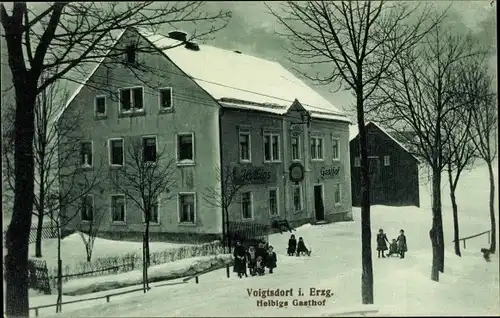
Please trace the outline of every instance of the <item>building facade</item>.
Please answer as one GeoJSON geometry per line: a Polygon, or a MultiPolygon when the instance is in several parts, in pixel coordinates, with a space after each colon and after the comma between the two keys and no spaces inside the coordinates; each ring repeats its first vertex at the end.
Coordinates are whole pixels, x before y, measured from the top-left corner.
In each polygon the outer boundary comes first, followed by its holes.
{"type": "MultiPolygon", "coordinates": [[[[414,156],[399,142],[389,134],[380,126],[373,122],[370,122],[366,124],[370,180],[370,204],[377,204],[395,206],[420,206],[419,201],[419,174],[418,170],[419,160],[414,156]]],[[[360,164],[359,137],[357,131],[353,135],[351,132],[350,148],[352,199],[352,206],[360,206],[360,164]]]]}
{"type": "MultiPolygon", "coordinates": [[[[259,87],[245,87],[246,83],[252,83],[253,68],[274,69],[281,74],[270,75],[271,80],[288,82],[299,81],[278,64],[235,52],[194,44],[164,50],[165,45],[178,44],[180,39],[142,33],[131,29],[123,32],[112,50],[123,53],[125,62],[120,65],[106,57],[72,96],[61,115],[59,121],[81,118],[78,128],[73,130],[71,138],[80,140],[80,151],[73,161],[83,173],[98,178],[98,185],[77,199],[71,207],[63,208],[62,213],[68,216],[77,210],[79,215],[69,217],[68,230],[76,229],[100,216],[99,232],[101,236],[116,238],[141,237],[144,227],[144,215],[136,198],[110,181],[113,176],[130,165],[132,145],[140,145],[143,161],[166,153],[160,164],[170,164],[174,182],[157,201],[152,209],[150,232],[152,238],[173,240],[194,237],[208,240],[219,238],[222,231],[222,208],[206,200],[207,192],[223,197],[221,181],[223,170],[217,167],[230,166],[238,172],[243,185],[230,208],[230,219],[268,224],[276,217],[298,223],[351,219],[348,131],[349,122],[344,115],[322,99],[310,88],[295,97],[287,92],[305,90],[305,84],[269,92],[259,87]],[[220,74],[220,67],[203,73],[205,61],[222,57],[227,64],[226,74],[220,74]],[[314,105],[318,100],[326,104],[324,112],[313,112],[300,102],[300,98],[314,105]],[[153,70],[149,72],[142,70],[140,76],[126,63],[139,63],[153,70]],[[290,167],[293,163],[303,177],[290,181],[290,167]],[[146,53],[130,52],[131,44],[151,49],[146,53]],[[224,75],[237,73],[248,72],[240,82],[224,75]],[[282,102],[284,95],[292,101],[282,102]],[[277,96],[272,99],[263,96],[277,96]]],[[[72,179],[63,171],[59,177],[63,192],[72,186],[72,179]]],[[[65,142],[61,142],[59,152],[64,153],[65,142]]]]}

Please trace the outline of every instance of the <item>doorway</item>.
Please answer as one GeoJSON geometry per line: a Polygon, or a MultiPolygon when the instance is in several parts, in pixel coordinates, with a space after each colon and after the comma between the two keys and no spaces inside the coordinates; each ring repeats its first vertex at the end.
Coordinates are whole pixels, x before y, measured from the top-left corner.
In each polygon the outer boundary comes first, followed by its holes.
{"type": "Polygon", "coordinates": [[[314,185],[314,197],[315,211],[316,221],[324,221],[325,217],[324,212],[323,191],[323,185],[321,184],[317,184],[319,185],[314,185]]]}

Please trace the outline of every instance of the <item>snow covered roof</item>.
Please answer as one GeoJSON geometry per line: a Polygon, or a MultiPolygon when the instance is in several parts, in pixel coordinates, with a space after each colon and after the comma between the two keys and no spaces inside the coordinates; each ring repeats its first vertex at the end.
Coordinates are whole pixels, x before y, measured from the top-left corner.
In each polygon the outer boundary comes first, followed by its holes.
{"type": "MultiPolygon", "coordinates": [[[[369,121],[371,122],[366,123],[365,127],[371,124],[378,128],[380,130],[392,140],[400,147],[405,151],[411,155],[419,164],[420,160],[415,156],[400,142],[379,125],[373,121],[369,121]]],[[[350,141],[354,139],[358,134],[359,133],[358,126],[356,125],[349,125],[349,139],[350,141]]]]}
{"type": "MultiPolygon", "coordinates": [[[[344,120],[347,119],[341,110],[334,106],[324,98],[277,62],[266,60],[249,55],[202,44],[199,44],[200,51],[195,51],[187,49],[178,41],[165,36],[139,31],[144,37],[161,50],[181,69],[187,74],[200,86],[217,100],[231,98],[262,104],[273,104],[282,106],[286,109],[292,105],[293,101],[297,99],[307,111],[336,115],[344,120]]],[[[246,107],[246,104],[241,104],[240,107],[246,107]]]]}
{"type": "MultiPolygon", "coordinates": [[[[164,36],[139,30],[137,31],[161,51],[186,74],[223,106],[234,108],[257,110],[281,115],[286,113],[296,99],[310,113],[312,118],[325,119],[350,122],[343,112],[334,106],[324,98],[277,62],[266,60],[249,55],[198,43],[200,50],[188,50],[180,41],[164,36]],[[249,101],[250,103],[227,102],[227,100],[249,101]]],[[[59,117],[78,94],[102,62],[103,58],[79,86],[68,100],[59,117]]],[[[123,30],[112,46],[113,47],[127,30],[123,30]]]]}

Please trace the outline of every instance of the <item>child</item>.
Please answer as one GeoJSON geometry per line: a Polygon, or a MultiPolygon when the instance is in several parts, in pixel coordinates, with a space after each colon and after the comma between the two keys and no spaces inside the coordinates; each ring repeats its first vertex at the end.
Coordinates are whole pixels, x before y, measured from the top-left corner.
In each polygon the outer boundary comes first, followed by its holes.
{"type": "Polygon", "coordinates": [[[255,248],[252,246],[250,246],[248,250],[247,257],[248,262],[248,266],[250,273],[251,276],[255,276],[256,274],[256,269],[257,257],[255,248]]]}
{"type": "Polygon", "coordinates": [[[387,239],[386,235],[383,231],[383,229],[379,229],[379,234],[377,234],[377,244],[378,258],[380,258],[382,254],[382,258],[385,258],[384,251],[388,250],[386,242],[389,243],[388,239],[387,239]]]}
{"type": "Polygon", "coordinates": [[[267,249],[264,242],[260,242],[256,250],[256,256],[259,257],[260,255],[262,262],[262,266],[265,267],[266,265],[267,253],[267,249]]]}
{"type": "Polygon", "coordinates": [[[400,235],[399,235],[397,240],[398,246],[398,252],[400,253],[400,257],[402,260],[405,256],[405,252],[407,252],[407,245],[406,238],[404,234],[404,230],[402,228],[400,231],[400,235]]]}
{"type": "Polygon", "coordinates": [[[300,256],[301,253],[303,253],[309,256],[310,256],[311,252],[311,251],[306,248],[304,241],[302,237],[299,237],[299,240],[297,245],[297,249],[296,256],[300,256]]]}
{"type": "Polygon", "coordinates": [[[246,261],[245,257],[246,255],[244,247],[239,240],[236,242],[236,246],[234,249],[233,255],[234,257],[234,261],[233,272],[236,272],[239,278],[243,277],[244,274],[247,278],[248,276],[246,272],[246,261]]]}
{"type": "Polygon", "coordinates": [[[293,256],[295,254],[297,243],[295,236],[295,235],[292,234],[288,242],[288,247],[287,252],[288,256],[293,256]]]}
{"type": "Polygon", "coordinates": [[[389,257],[393,254],[399,254],[398,251],[398,247],[396,239],[392,239],[392,243],[391,241],[389,248],[389,252],[387,256],[389,257]]]}
{"type": "Polygon", "coordinates": [[[277,267],[277,258],[276,254],[273,250],[273,246],[269,246],[267,259],[266,261],[266,265],[269,269],[269,273],[271,274],[273,273],[273,269],[277,267]]]}
{"type": "Polygon", "coordinates": [[[264,261],[262,257],[263,256],[258,256],[256,260],[255,271],[259,276],[261,276],[265,274],[265,270],[264,261]]]}

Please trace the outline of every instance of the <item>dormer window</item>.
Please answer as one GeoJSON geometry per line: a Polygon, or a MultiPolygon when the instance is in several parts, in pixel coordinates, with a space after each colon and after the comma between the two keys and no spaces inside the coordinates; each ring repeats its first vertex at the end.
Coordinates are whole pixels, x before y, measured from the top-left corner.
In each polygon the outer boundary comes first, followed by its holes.
{"type": "Polygon", "coordinates": [[[136,63],[136,46],[134,45],[128,45],[125,50],[126,54],[126,62],[129,63],[133,64],[136,63]]]}

